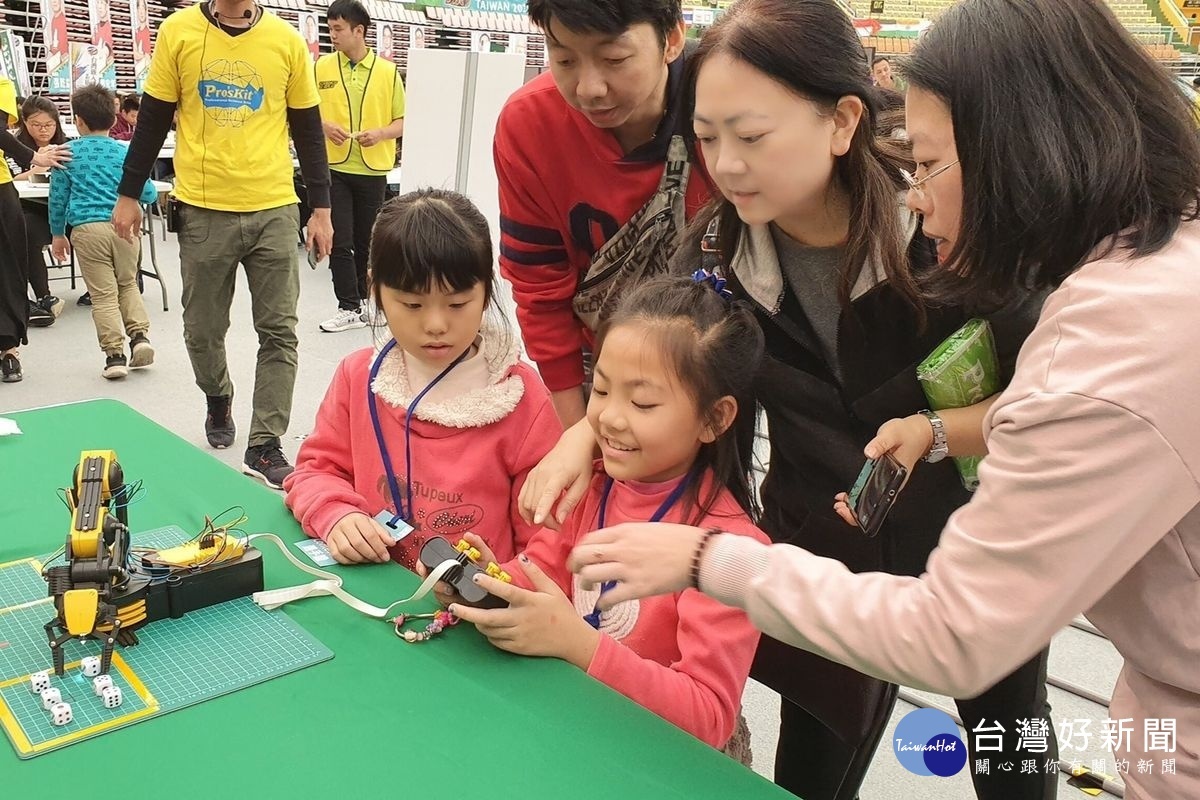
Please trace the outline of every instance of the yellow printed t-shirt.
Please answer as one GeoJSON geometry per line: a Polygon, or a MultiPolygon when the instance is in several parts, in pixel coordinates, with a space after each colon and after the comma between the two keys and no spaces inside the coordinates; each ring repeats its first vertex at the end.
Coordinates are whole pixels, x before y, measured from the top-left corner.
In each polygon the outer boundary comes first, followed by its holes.
{"type": "MultiPolygon", "coordinates": [[[[375,121],[380,123],[375,127],[383,127],[405,115],[405,92],[403,82],[398,71],[383,59],[377,64],[378,55],[368,48],[367,57],[353,66],[343,52],[336,52],[323,57],[336,59],[341,79],[341,85],[333,88],[333,93],[329,95],[322,94],[322,115],[331,119],[342,116],[342,112],[348,111],[350,119],[349,131],[356,133],[370,126],[359,117],[360,113],[364,113],[364,91],[368,88],[383,98],[390,89],[390,119],[375,121]],[[391,67],[389,71],[394,77],[391,86],[385,86],[379,80],[376,67],[391,67]],[[338,114],[331,114],[326,104],[335,102],[339,105],[338,114]]],[[[330,152],[330,169],[344,173],[360,175],[385,175],[391,170],[375,170],[365,163],[360,145],[351,139],[349,154],[339,164],[334,153],[330,152]]],[[[394,140],[390,149],[393,163],[395,155],[394,140]]],[[[323,91],[318,85],[319,95],[323,91]]],[[[327,140],[327,148],[332,144],[327,140]]]]}
{"type": "Polygon", "coordinates": [[[263,210],[297,203],[288,140],[287,108],[307,109],[318,104],[309,51],[298,31],[274,14],[266,11],[249,31],[233,37],[206,19],[198,3],[167,18],[160,27],[144,91],[161,100],[178,103],[179,114],[174,161],[176,173],[174,194],[184,203],[210,209],[243,212],[263,210]]]}
{"type": "MultiPolygon", "coordinates": [[[[0,76],[0,116],[3,120],[4,127],[11,127],[17,125],[18,119],[15,84],[6,77],[0,76]]],[[[13,177],[4,158],[0,156],[0,185],[12,183],[13,177]]]]}

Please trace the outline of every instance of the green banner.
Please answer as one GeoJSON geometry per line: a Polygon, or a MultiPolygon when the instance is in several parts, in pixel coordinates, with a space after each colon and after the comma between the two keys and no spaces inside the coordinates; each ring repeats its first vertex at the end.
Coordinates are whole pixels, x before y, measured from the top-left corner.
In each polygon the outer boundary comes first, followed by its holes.
{"type": "Polygon", "coordinates": [[[523,15],[527,14],[527,5],[526,0],[417,0],[408,4],[419,7],[428,6],[454,8],[473,11],[515,14],[523,15]]]}

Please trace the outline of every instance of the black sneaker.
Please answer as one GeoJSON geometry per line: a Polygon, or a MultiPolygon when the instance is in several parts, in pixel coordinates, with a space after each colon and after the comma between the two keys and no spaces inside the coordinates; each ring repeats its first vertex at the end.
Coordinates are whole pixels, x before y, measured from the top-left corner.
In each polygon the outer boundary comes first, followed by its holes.
{"type": "Polygon", "coordinates": [[[285,479],[294,471],[294,467],[288,462],[281,449],[279,440],[275,438],[263,444],[247,447],[242,472],[262,480],[270,487],[276,489],[282,489],[282,485],[285,479]]]}
{"type": "Polygon", "coordinates": [[[56,319],[61,313],[65,304],[63,300],[55,296],[47,295],[36,302],[40,307],[52,313],[56,319]]]}
{"type": "Polygon", "coordinates": [[[226,449],[233,444],[236,434],[236,428],[231,415],[232,396],[207,396],[208,411],[205,424],[206,436],[211,447],[218,449],[226,449]]]}
{"type": "Polygon", "coordinates": [[[127,376],[129,371],[127,359],[123,353],[110,354],[106,358],[106,365],[102,373],[103,377],[110,380],[114,380],[123,378],[127,376]]]}
{"type": "Polygon", "coordinates": [[[138,332],[132,336],[130,342],[130,352],[131,352],[129,364],[131,368],[141,368],[149,366],[153,363],[155,355],[154,349],[145,333],[138,332]]]}
{"type": "Polygon", "coordinates": [[[16,355],[10,353],[0,356],[0,381],[12,383],[22,381],[23,376],[21,366],[19,359],[16,355]]]}
{"type": "Polygon", "coordinates": [[[86,292],[78,298],[76,302],[77,306],[91,306],[92,302],[90,292],[86,292]]]}
{"type": "Polygon", "coordinates": [[[32,301],[28,301],[28,324],[32,327],[49,327],[54,323],[56,318],[52,312],[44,308],[38,303],[32,301]]]}

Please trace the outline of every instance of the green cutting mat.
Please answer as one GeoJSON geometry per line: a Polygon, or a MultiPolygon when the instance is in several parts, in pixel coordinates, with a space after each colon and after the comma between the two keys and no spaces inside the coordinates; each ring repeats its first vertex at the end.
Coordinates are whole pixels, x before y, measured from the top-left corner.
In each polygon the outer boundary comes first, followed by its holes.
{"type": "MultiPolygon", "coordinates": [[[[264,612],[247,597],[191,613],[178,620],[159,620],[138,630],[139,645],[115,650],[110,674],[123,695],[122,706],[108,710],[92,690],[91,679],[83,676],[78,664],[84,656],[100,654],[99,643],[71,641],[64,646],[67,670],[63,677],[54,676],[44,625],[54,614],[41,574],[42,560],[33,558],[0,565],[0,722],[21,759],[29,758],[127,725],[242,689],[332,658],[334,654],[281,611],[264,612]],[[54,726],[39,696],[30,692],[29,675],[50,669],[51,683],[72,707],[73,720],[65,726],[54,726]]],[[[191,537],[175,526],[134,535],[135,544],[159,548],[177,545],[191,537]]]]}

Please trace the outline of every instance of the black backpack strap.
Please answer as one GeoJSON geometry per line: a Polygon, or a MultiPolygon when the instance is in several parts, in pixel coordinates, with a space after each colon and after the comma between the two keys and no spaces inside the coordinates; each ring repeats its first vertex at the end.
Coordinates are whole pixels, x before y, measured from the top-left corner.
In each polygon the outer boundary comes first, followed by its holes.
{"type": "Polygon", "coordinates": [[[724,263],[720,239],[720,216],[715,216],[709,223],[700,243],[700,247],[702,255],[702,266],[705,271],[715,274],[719,272],[724,263]]]}

